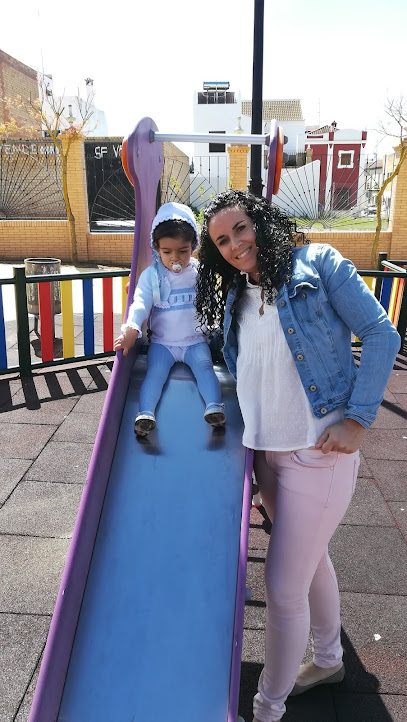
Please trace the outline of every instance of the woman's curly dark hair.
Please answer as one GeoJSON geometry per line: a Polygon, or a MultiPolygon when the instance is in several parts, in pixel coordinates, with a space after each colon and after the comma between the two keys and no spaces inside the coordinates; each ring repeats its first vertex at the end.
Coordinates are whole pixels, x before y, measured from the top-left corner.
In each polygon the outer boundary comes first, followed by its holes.
{"type": "Polygon", "coordinates": [[[209,203],[204,212],[199,253],[200,264],[197,281],[197,290],[195,303],[198,317],[202,326],[210,332],[223,325],[223,319],[228,288],[234,280],[237,285],[237,303],[246,284],[246,278],[223,258],[209,234],[208,228],[211,218],[224,208],[235,207],[241,208],[253,222],[256,235],[256,244],[258,248],[257,261],[259,272],[259,285],[264,289],[266,302],[270,304],[275,300],[278,289],[290,280],[292,271],[292,249],[295,244],[296,226],[278,207],[270,205],[266,199],[257,197],[246,191],[228,190],[219,194],[209,203]]]}

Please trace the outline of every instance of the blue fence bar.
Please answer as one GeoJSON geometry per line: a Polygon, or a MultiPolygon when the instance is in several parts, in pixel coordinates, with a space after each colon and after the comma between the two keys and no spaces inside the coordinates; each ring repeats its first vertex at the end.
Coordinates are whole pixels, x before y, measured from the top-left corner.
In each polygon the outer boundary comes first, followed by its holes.
{"type": "Polygon", "coordinates": [[[83,279],[82,283],[83,287],[83,322],[84,344],[84,353],[86,356],[94,353],[94,315],[93,292],[93,279],[83,279]]]}
{"type": "Polygon", "coordinates": [[[381,305],[387,310],[389,307],[393,278],[384,278],[382,282],[382,286],[380,300],[381,305]]]}

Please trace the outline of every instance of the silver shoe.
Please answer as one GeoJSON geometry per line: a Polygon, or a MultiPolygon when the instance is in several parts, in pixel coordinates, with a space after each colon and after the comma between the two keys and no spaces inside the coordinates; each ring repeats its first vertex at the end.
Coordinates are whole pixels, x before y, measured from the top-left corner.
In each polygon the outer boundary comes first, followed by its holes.
{"type": "Polygon", "coordinates": [[[141,437],[145,437],[155,428],[156,424],[155,418],[153,414],[144,414],[142,413],[137,415],[135,420],[134,427],[134,431],[137,436],[141,437]]]}
{"type": "Polygon", "coordinates": [[[226,421],[225,408],[224,404],[220,403],[209,403],[205,409],[204,418],[206,422],[215,427],[223,426],[226,421]]]}

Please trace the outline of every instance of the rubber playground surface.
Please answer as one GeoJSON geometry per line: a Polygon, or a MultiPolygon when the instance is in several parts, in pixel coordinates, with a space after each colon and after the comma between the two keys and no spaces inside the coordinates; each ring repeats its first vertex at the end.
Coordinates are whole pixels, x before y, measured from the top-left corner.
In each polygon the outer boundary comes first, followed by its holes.
{"type": "MultiPolygon", "coordinates": [[[[41,369],[23,383],[16,374],[0,378],[0,674],[0,722],[23,722],[27,721],[39,668],[94,441],[111,374],[112,360],[41,369]]],[[[346,676],[344,682],[333,687],[320,687],[287,702],[286,722],[405,722],[407,715],[407,356],[402,354],[397,359],[376,422],[365,438],[357,487],[352,504],[331,543],[331,552],[341,590],[342,608],[342,638],[345,655],[346,676]]],[[[251,510],[247,583],[253,593],[245,608],[239,713],[248,722],[252,720],[251,703],[262,666],[265,614],[263,571],[269,528],[260,510],[251,510]]],[[[159,489],[152,483],[145,491],[145,512],[153,517],[159,489]]],[[[194,711],[183,709],[180,699],[179,722],[195,722],[194,711]]],[[[193,527],[195,519],[193,508],[186,505],[182,524],[193,527]]],[[[127,722],[110,716],[105,722],[127,722]]],[[[218,503],[227,505],[221,494],[218,503]]],[[[89,722],[84,719],[74,719],[70,722],[89,722]]]]}

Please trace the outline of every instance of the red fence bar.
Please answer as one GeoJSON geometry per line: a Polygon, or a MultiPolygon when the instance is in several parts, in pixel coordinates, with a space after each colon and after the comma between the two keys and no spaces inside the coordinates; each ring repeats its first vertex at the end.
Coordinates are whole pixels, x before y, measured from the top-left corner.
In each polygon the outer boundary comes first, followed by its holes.
{"type": "Polygon", "coordinates": [[[41,357],[43,362],[52,361],[54,356],[53,351],[53,323],[51,297],[51,282],[42,282],[38,284],[39,306],[39,312],[41,344],[41,357]]]}
{"type": "Polygon", "coordinates": [[[113,348],[113,278],[103,278],[103,329],[104,351],[111,351],[113,348]]]}

